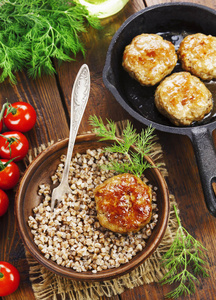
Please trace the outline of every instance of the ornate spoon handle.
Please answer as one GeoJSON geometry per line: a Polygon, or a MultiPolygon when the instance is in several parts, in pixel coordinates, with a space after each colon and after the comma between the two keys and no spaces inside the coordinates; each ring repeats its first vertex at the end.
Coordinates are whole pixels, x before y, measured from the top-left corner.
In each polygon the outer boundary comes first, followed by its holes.
{"type": "Polygon", "coordinates": [[[90,89],[90,74],[88,66],[85,63],[80,69],[75,80],[74,87],[72,91],[71,100],[71,109],[70,130],[69,141],[67,155],[62,179],[67,180],[68,178],[69,172],[69,168],[72,155],[75,141],[80,124],[81,121],[88,101],[90,89]]]}
{"type": "Polygon", "coordinates": [[[88,101],[90,89],[90,74],[88,66],[85,63],[80,69],[75,80],[72,92],[71,99],[71,109],[70,128],[70,132],[68,146],[67,154],[64,168],[61,181],[59,185],[52,191],[51,208],[53,211],[55,204],[56,199],[59,201],[64,194],[72,192],[68,183],[69,169],[75,141],[79,127],[81,121],[88,101]]]}

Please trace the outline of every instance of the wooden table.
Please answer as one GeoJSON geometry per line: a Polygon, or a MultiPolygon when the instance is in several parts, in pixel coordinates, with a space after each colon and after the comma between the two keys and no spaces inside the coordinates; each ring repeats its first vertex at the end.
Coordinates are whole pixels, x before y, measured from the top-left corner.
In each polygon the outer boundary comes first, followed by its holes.
{"type": "MultiPolygon", "coordinates": [[[[38,117],[36,127],[27,134],[31,147],[36,147],[51,140],[55,141],[69,136],[69,114],[71,90],[77,71],[84,62],[88,64],[91,72],[91,86],[90,99],[78,133],[90,130],[88,119],[89,115],[96,114],[104,119],[109,118],[116,121],[128,118],[139,128],[143,126],[128,115],[104,86],[102,79],[102,72],[108,47],[113,35],[120,26],[129,16],[145,7],[165,2],[177,2],[177,1],[147,0],[131,0],[121,12],[111,18],[103,20],[104,27],[102,31],[90,29],[85,38],[87,53],[86,60],[79,54],[76,62],[64,63],[59,68],[56,64],[57,76],[45,76],[36,80],[30,80],[24,72],[17,74],[18,84],[12,87],[7,80],[0,85],[0,100],[2,105],[8,98],[9,102],[22,101],[30,102],[36,109],[38,117]]],[[[206,207],[192,144],[186,136],[157,132],[164,151],[164,157],[169,173],[167,181],[170,190],[175,196],[181,212],[182,223],[208,250],[208,258],[210,265],[211,277],[204,280],[202,284],[198,286],[196,293],[186,299],[199,299],[206,300],[215,299],[216,291],[215,281],[216,277],[216,219],[208,211],[206,207]]],[[[14,191],[9,191],[10,203],[9,210],[0,220],[0,260],[10,262],[18,268],[21,276],[21,282],[17,291],[3,299],[24,300],[35,299],[29,279],[29,270],[23,245],[14,224],[14,191]]],[[[158,284],[151,284],[125,291],[122,295],[110,298],[111,300],[142,299],[156,300],[164,299],[164,295],[171,290],[170,286],[162,286],[158,284]]],[[[190,2],[202,4],[216,9],[216,2],[212,0],[195,0],[190,2]]]]}

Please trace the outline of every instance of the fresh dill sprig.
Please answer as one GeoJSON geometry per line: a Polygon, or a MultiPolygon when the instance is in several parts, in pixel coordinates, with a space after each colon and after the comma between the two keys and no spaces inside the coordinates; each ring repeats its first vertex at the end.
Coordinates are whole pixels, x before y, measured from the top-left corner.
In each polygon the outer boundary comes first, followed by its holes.
{"type": "Polygon", "coordinates": [[[28,75],[34,78],[41,75],[42,73],[53,74],[55,71],[52,60],[56,59],[59,61],[68,61],[75,60],[76,55],[79,51],[84,55],[85,49],[81,39],[81,33],[85,32],[88,24],[97,29],[101,28],[99,20],[96,16],[90,15],[87,9],[74,1],[60,0],[2,0],[0,7],[0,67],[1,69],[0,82],[3,82],[9,76],[11,83],[16,83],[16,78],[14,73],[19,70],[27,69],[28,75]]]}
{"type": "Polygon", "coordinates": [[[110,140],[114,142],[111,146],[105,147],[104,151],[115,153],[122,153],[127,157],[127,161],[118,162],[113,160],[107,165],[102,167],[112,170],[114,170],[119,173],[124,173],[128,172],[140,177],[143,173],[145,169],[154,167],[150,163],[145,160],[145,156],[151,151],[153,144],[154,144],[152,140],[154,137],[153,133],[154,129],[150,126],[145,131],[143,128],[140,134],[138,134],[130,122],[128,122],[122,133],[121,139],[118,138],[116,132],[116,126],[115,122],[111,120],[107,120],[107,126],[103,123],[102,119],[95,116],[90,116],[89,120],[95,134],[100,137],[100,141],[110,140]],[[136,150],[136,152],[131,149],[132,145],[136,150]]]}
{"type": "Polygon", "coordinates": [[[189,295],[195,292],[195,283],[199,283],[199,279],[195,276],[200,275],[204,277],[208,277],[208,271],[206,267],[207,262],[204,260],[206,256],[204,252],[206,249],[202,244],[189,234],[187,230],[182,226],[176,207],[175,205],[174,208],[178,224],[178,229],[173,243],[168,251],[164,255],[162,258],[162,263],[168,271],[162,279],[161,282],[163,284],[171,284],[175,282],[179,283],[177,287],[166,295],[167,298],[177,298],[182,295],[189,295]]]}

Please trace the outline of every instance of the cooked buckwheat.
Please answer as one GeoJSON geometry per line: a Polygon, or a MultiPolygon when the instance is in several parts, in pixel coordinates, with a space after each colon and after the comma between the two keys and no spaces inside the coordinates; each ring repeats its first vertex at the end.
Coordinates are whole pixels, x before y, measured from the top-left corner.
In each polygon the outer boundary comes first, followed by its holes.
{"type": "MultiPolygon", "coordinates": [[[[135,255],[145,247],[145,241],[150,235],[157,222],[158,218],[156,200],[156,188],[152,186],[153,196],[153,209],[151,221],[143,229],[136,233],[131,233],[124,235],[110,231],[100,226],[97,217],[96,208],[93,191],[97,185],[117,174],[112,171],[104,170],[99,167],[109,162],[109,157],[121,160],[126,159],[120,154],[112,154],[104,153],[100,148],[96,150],[88,150],[83,154],[76,154],[71,163],[69,179],[72,193],[65,195],[60,203],[51,211],[50,203],[51,199],[51,190],[49,184],[44,184],[40,185],[38,193],[44,197],[43,202],[33,209],[33,216],[29,216],[28,224],[34,237],[34,241],[46,258],[54,261],[59,265],[72,269],[78,272],[83,272],[91,270],[94,273],[111,268],[116,268],[132,259],[135,255]]],[[[54,175],[51,176],[53,183],[58,182],[61,178],[65,160],[65,156],[61,155],[61,161],[54,175]]],[[[142,180],[147,183],[147,179],[143,177],[142,180]]]]}

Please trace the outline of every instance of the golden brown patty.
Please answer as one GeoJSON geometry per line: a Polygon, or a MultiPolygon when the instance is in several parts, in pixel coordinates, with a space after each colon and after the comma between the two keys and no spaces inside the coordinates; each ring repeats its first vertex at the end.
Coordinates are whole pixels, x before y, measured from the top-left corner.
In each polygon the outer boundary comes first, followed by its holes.
{"type": "Polygon", "coordinates": [[[151,220],[152,208],[151,204],[152,198],[152,193],[151,188],[144,183],[141,179],[133,175],[125,173],[113,177],[107,180],[102,184],[97,187],[94,191],[97,214],[100,224],[104,227],[119,233],[136,232],[146,225],[151,220]]]}
{"type": "Polygon", "coordinates": [[[176,64],[177,60],[177,55],[175,51],[174,45],[170,42],[164,39],[160,36],[156,34],[142,34],[135,37],[132,41],[125,49],[123,55],[123,59],[122,64],[125,70],[134,78],[143,85],[154,85],[159,82],[167,75],[171,73],[176,64]]]}
{"type": "Polygon", "coordinates": [[[192,75],[188,72],[178,72],[180,73],[175,73],[165,79],[160,84],[157,88],[155,94],[155,104],[160,113],[170,119],[170,121],[176,125],[190,125],[194,121],[198,121],[203,119],[205,115],[209,113],[213,106],[212,95],[211,93],[201,81],[200,79],[192,75]]]}
{"type": "Polygon", "coordinates": [[[216,77],[216,37],[209,35],[208,36],[200,33],[196,33],[198,34],[189,35],[183,39],[181,43],[178,51],[178,55],[184,70],[188,71],[204,80],[210,80],[216,77]]]}

